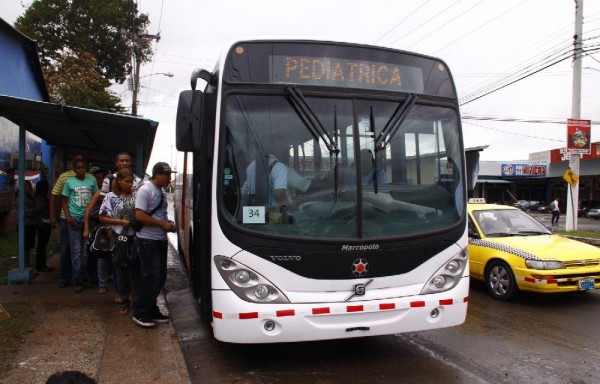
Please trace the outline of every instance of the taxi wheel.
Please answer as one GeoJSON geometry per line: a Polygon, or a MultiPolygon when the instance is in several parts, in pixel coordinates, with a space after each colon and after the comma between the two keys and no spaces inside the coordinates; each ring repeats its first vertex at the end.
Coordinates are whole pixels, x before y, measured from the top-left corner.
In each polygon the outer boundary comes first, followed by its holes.
{"type": "Polygon", "coordinates": [[[513,299],[518,293],[518,289],[514,275],[508,265],[503,261],[495,260],[488,266],[486,276],[486,285],[489,293],[496,299],[506,301],[513,299]]]}

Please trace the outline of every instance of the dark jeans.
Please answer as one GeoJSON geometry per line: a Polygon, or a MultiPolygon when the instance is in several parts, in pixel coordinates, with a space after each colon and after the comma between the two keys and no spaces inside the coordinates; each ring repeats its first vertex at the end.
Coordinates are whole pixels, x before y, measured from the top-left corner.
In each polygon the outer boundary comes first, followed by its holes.
{"type": "Polygon", "coordinates": [[[133,267],[133,278],[135,289],[135,298],[133,304],[133,308],[134,316],[138,317],[143,316],[152,316],[159,311],[156,301],[166,281],[168,244],[167,240],[152,240],[135,238],[134,251],[136,255],[133,267]]]}
{"type": "Polygon", "coordinates": [[[71,273],[72,269],[71,262],[71,256],[69,238],[68,224],[66,219],[61,218],[59,222],[60,230],[60,283],[68,284],[71,279],[71,273]]]}
{"type": "Polygon", "coordinates": [[[121,308],[129,309],[131,304],[129,296],[130,296],[132,285],[132,266],[124,267],[120,266],[116,266],[117,278],[117,287],[118,293],[122,301],[121,308]]]}
{"type": "Polygon", "coordinates": [[[43,269],[47,267],[46,260],[46,247],[49,241],[51,233],[51,228],[50,224],[45,223],[40,227],[36,227],[37,233],[37,237],[36,260],[36,269],[39,270],[43,269]]]}
{"type": "Polygon", "coordinates": [[[552,222],[551,220],[552,225],[558,224],[558,221],[560,216],[560,212],[558,211],[552,211],[552,222]]]}

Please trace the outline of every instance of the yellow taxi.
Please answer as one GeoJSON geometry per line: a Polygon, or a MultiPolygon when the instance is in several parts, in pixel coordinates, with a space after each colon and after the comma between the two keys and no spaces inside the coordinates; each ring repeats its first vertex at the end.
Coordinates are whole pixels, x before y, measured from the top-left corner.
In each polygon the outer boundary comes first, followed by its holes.
{"type": "Polygon", "coordinates": [[[521,291],[530,291],[544,293],[583,291],[600,288],[600,248],[554,234],[547,228],[525,212],[510,206],[488,204],[482,199],[470,199],[468,204],[470,273],[473,278],[485,281],[488,292],[495,298],[501,300],[511,300],[521,291]]]}

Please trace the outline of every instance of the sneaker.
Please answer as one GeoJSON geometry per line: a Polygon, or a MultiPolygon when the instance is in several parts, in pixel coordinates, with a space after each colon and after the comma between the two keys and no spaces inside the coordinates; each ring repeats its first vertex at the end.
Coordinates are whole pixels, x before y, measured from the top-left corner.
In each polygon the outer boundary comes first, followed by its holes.
{"type": "Polygon", "coordinates": [[[163,314],[159,312],[157,312],[157,313],[151,316],[152,321],[161,323],[168,322],[170,319],[170,317],[163,314]]]}
{"type": "Polygon", "coordinates": [[[75,293],[81,293],[83,290],[83,285],[82,287],[81,283],[75,283],[75,285],[74,289],[75,293]]]}
{"type": "Polygon", "coordinates": [[[138,316],[134,315],[132,318],[134,322],[135,322],[139,325],[146,328],[154,327],[155,326],[155,322],[151,319],[144,315],[140,316],[138,316]]]}
{"type": "Polygon", "coordinates": [[[122,300],[120,296],[117,294],[114,299],[114,303],[118,304],[122,304],[122,300]]]}

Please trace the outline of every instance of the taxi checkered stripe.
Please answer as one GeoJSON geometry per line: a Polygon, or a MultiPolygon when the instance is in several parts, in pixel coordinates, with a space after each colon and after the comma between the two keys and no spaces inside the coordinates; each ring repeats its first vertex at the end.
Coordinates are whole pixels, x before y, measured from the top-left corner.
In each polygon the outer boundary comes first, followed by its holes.
{"type": "Polygon", "coordinates": [[[520,276],[516,276],[514,277],[518,280],[525,281],[530,283],[541,284],[554,284],[562,282],[572,282],[580,280],[580,278],[570,278],[548,279],[537,279],[529,277],[520,276]]]}
{"type": "Polygon", "coordinates": [[[541,260],[537,256],[514,247],[509,246],[489,241],[478,239],[469,239],[469,244],[480,246],[497,250],[509,253],[527,260],[541,260]]]}
{"type": "Polygon", "coordinates": [[[424,301],[402,302],[389,302],[362,304],[359,303],[335,306],[330,306],[294,309],[286,309],[275,311],[232,313],[226,313],[213,311],[213,317],[217,319],[238,320],[255,319],[276,318],[280,317],[297,316],[307,317],[312,316],[325,316],[356,313],[371,313],[394,310],[401,310],[414,308],[429,307],[446,306],[460,304],[469,302],[466,296],[462,301],[458,300],[448,299],[424,301]]]}

